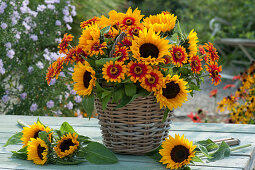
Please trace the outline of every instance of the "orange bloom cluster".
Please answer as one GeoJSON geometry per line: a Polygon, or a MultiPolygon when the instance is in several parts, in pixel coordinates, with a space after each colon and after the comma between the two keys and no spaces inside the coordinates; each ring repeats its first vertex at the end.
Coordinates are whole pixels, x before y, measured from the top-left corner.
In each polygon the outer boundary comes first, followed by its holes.
{"type": "Polygon", "coordinates": [[[55,75],[57,80],[58,78],[58,76],[63,68],[64,60],[64,58],[63,57],[59,57],[57,60],[48,67],[48,71],[46,75],[46,79],[49,86],[51,79],[55,77],[55,75]]]}
{"type": "Polygon", "coordinates": [[[71,34],[67,35],[67,33],[66,33],[61,41],[61,42],[58,47],[60,49],[59,52],[60,53],[64,53],[65,55],[68,51],[67,47],[69,46],[69,41],[70,43],[73,39],[73,36],[71,34]]]}

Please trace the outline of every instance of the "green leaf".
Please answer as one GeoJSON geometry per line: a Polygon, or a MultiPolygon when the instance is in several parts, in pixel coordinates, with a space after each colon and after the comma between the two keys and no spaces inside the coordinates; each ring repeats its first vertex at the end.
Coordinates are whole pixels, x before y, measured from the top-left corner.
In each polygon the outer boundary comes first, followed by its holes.
{"type": "Polygon", "coordinates": [[[105,88],[104,90],[96,80],[96,89],[99,91],[105,91],[105,88]]]}
{"type": "Polygon", "coordinates": [[[109,96],[105,96],[102,100],[102,106],[103,112],[107,106],[107,104],[108,104],[111,97],[111,95],[107,95],[109,96]]]}
{"type": "Polygon", "coordinates": [[[83,143],[87,143],[92,142],[92,139],[89,137],[81,135],[79,135],[78,138],[79,141],[83,143]]]}
{"type": "Polygon", "coordinates": [[[9,145],[15,145],[19,143],[22,143],[22,141],[20,140],[23,134],[22,132],[19,132],[15,134],[9,138],[3,147],[5,147],[9,145]]]}
{"type": "Polygon", "coordinates": [[[109,31],[111,26],[106,26],[108,27],[104,27],[104,28],[100,30],[101,35],[107,34],[109,31]]]}
{"type": "Polygon", "coordinates": [[[206,146],[207,151],[209,152],[213,150],[218,149],[219,146],[218,145],[214,143],[215,144],[210,144],[206,146]]]}
{"type": "Polygon", "coordinates": [[[112,92],[110,91],[104,91],[102,94],[101,98],[105,98],[106,96],[111,95],[112,92]]]}
{"type": "Polygon", "coordinates": [[[118,103],[120,99],[121,100],[124,94],[124,90],[121,88],[122,89],[118,89],[118,90],[113,92],[112,98],[113,102],[117,103],[117,101],[118,103]]]}
{"type": "Polygon", "coordinates": [[[113,62],[120,58],[120,55],[119,57],[109,58],[102,58],[98,60],[97,59],[95,63],[97,64],[95,65],[102,66],[107,62],[112,61],[113,61],[113,62]]]}
{"type": "Polygon", "coordinates": [[[219,147],[214,153],[210,154],[213,158],[211,159],[207,159],[210,161],[214,161],[218,160],[223,159],[226,157],[230,156],[230,149],[228,144],[227,144],[223,141],[220,145],[219,147]]]}
{"type": "Polygon", "coordinates": [[[24,152],[20,153],[15,151],[12,151],[12,157],[25,160],[27,159],[27,153],[22,153],[24,152]]]}
{"type": "Polygon", "coordinates": [[[203,163],[203,162],[198,156],[194,156],[192,159],[193,162],[199,162],[203,163]]]}
{"type": "Polygon", "coordinates": [[[82,102],[82,105],[86,113],[88,114],[89,118],[90,118],[94,110],[94,95],[92,92],[89,96],[85,96],[82,102]]]}
{"type": "Polygon", "coordinates": [[[43,139],[42,140],[46,142],[46,141],[50,141],[48,139],[47,132],[45,131],[40,131],[38,134],[39,138],[43,139]]]}
{"type": "Polygon", "coordinates": [[[199,149],[206,157],[211,159],[212,157],[209,155],[207,150],[206,147],[203,146],[199,144],[197,146],[199,149]]]}
{"type": "Polygon", "coordinates": [[[61,133],[66,133],[64,132],[70,133],[68,132],[72,133],[76,133],[71,125],[67,122],[63,122],[60,128],[61,133]]]}
{"type": "Polygon", "coordinates": [[[133,84],[129,83],[131,84],[125,84],[124,86],[126,95],[130,97],[135,95],[136,93],[136,85],[132,83],[133,84]]]}
{"type": "Polygon", "coordinates": [[[77,160],[77,159],[70,161],[62,160],[58,159],[56,162],[57,164],[68,165],[76,165],[87,161],[84,160],[77,160]]]}
{"type": "Polygon", "coordinates": [[[120,108],[126,105],[132,101],[132,97],[129,97],[124,94],[120,102],[116,107],[116,108],[120,108]]]}
{"type": "Polygon", "coordinates": [[[95,142],[90,142],[85,149],[86,153],[86,158],[90,163],[99,164],[110,164],[117,163],[118,161],[118,160],[114,153],[108,149],[102,144],[95,142]]]}
{"type": "Polygon", "coordinates": [[[167,107],[166,110],[165,110],[162,122],[165,122],[168,115],[170,111],[167,107]]]}

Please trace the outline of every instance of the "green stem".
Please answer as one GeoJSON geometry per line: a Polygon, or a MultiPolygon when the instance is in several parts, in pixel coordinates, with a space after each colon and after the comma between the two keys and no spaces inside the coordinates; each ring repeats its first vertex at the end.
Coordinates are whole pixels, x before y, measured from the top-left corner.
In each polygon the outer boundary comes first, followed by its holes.
{"type": "Polygon", "coordinates": [[[22,128],[25,127],[29,127],[29,125],[20,120],[17,120],[18,126],[19,124],[22,128]]]}
{"type": "Polygon", "coordinates": [[[230,149],[230,151],[233,151],[244,148],[251,146],[251,144],[246,144],[248,145],[244,145],[240,146],[230,149]]]}

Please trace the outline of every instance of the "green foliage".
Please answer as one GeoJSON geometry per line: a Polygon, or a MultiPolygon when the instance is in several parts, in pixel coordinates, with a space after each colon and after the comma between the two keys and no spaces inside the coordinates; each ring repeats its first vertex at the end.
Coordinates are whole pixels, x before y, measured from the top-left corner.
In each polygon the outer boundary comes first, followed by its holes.
{"type": "Polygon", "coordinates": [[[5,147],[9,145],[13,145],[23,142],[20,140],[22,136],[22,132],[19,132],[15,134],[9,138],[3,147],[5,147]]]}
{"type": "Polygon", "coordinates": [[[63,122],[60,128],[60,131],[63,133],[61,134],[66,133],[76,133],[72,127],[68,122],[63,122]]]}

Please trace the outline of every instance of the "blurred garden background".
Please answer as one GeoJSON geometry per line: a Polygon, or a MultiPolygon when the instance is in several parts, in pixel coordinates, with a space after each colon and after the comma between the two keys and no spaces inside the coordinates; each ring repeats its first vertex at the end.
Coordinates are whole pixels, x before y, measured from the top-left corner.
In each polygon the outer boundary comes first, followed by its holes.
{"type": "MultiPolygon", "coordinates": [[[[255,66],[252,62],[255,58],[255,12],[252,12],[255,8],[254,0],[141,0],[134,0],[132,1],[124,0],[33,0],[0,0],[0,53],[0,113],[11,115],[25,115],[66,116],[86,117],[87,116],[82,107],[82,97],[76,94],[71,84],[71,76],[66,76],[73,71],[73,67],[68,68],[68,71],[63,71],[59,76],[58,80],[53,79],[48,87],[46,80],[47,67],[59,57],[63,57],[58,51],[58,45],[65,33],[71,33],[75,37],[79,37],[81,33],[80,28],[80,23],[95,16],[107,15],[112,10],[120,11],[125,13],[129,7],[140,9],[142,14],[147,16],[167,11],[177,16],[183,31],[188,32],[193,29],[197,32],[200,42],[198,43],[212,42],[218,50],[220,58],[219,62],[222,67],[222,81],[220,85],[215,86],[211,83],[211,79],[205,79],[201,87],[201,91],[195,93],[193,97],[189,96],[189,101],[185,103],[182,108],[175,110],[176,121],[213,122],[238,123],[254,123],[254,115],[255,99],[249,98],[249,101],[242,100],[239,104],[243,112],[239,111],[245,118],[250,111],[249,120],[245,120],[239,121],[239,118],[235,116],[237,120],[233,121],[231,117],[231,109],[225,109],[221,112],[217,109],[218,105],[224,98],[228,99],[238,91],[243,84],[243,80],[237,77],[240,75],[254,74],[253,70],[255,66]],[[227,43],[221,40],[229,40],[226,42],[240,42],[242,45],[227,43]]],[[[249,88],[254,87],[254,79],[248,78],[249,88]]]]}

